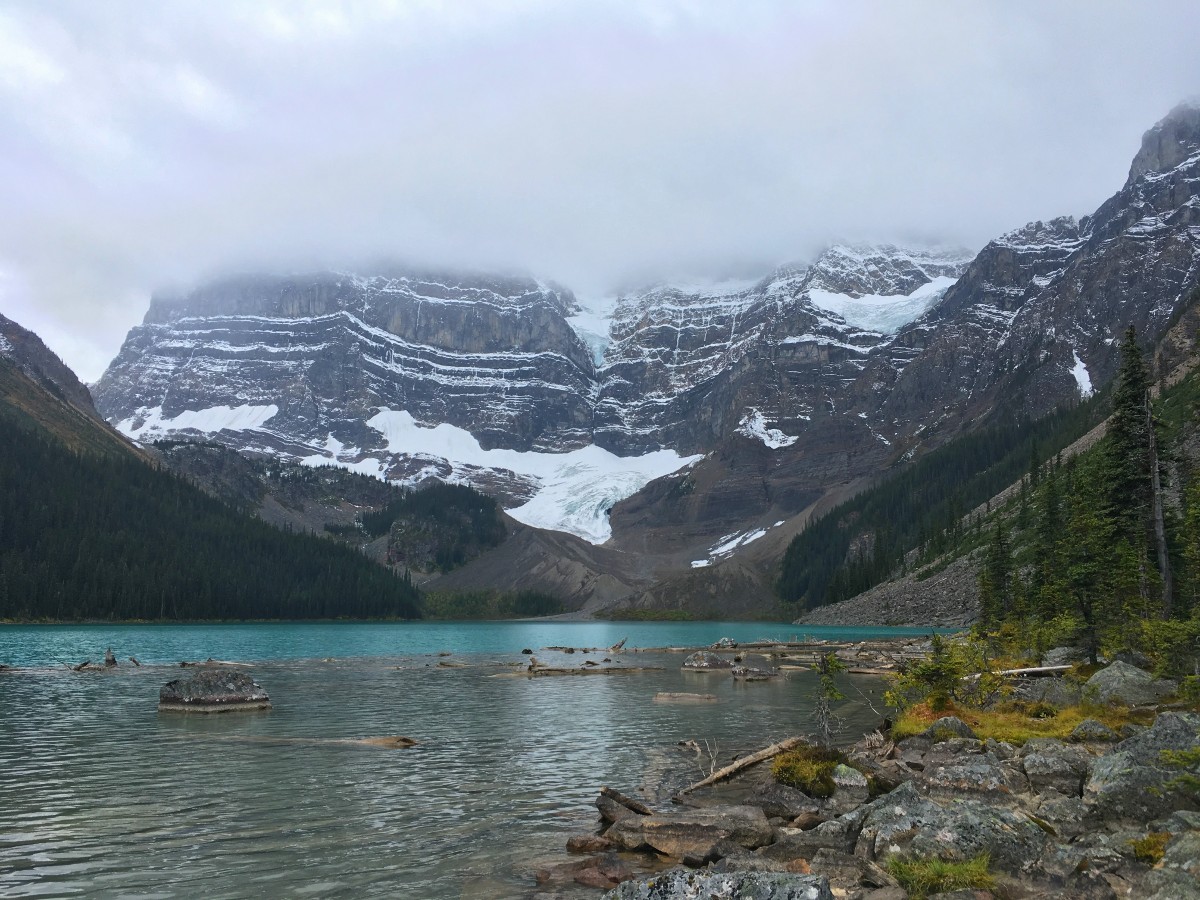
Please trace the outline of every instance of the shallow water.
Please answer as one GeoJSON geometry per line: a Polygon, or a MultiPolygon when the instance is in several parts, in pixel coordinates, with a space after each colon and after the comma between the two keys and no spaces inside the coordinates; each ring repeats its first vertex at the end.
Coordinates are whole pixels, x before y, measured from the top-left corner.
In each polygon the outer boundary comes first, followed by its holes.
{"type": "MultiPolygon", "coordinates": [[[[628,635],[630,646],[700,645],[728,634],[740,640],[846,634],[846,630],[752,623],[527,623],[316,624],[184,626],[0,626],[0,662],[36,668],[0,674],[0,896],[13,897],[521,897],[533,890],[532,870],[564,859],[565,837],[594,826],[593,798],[603,783],[635,791],[665,759],[695,765],[674,746],[687,738],[718,745],[723,757],[809,728],[808,713],[816,678],[807,672],[768,683],[739,684],[724,675],[682,672],[679,654],[629,653],[619,658],[624,665],[662,665],[663,671],[591,677],[510,677],[530,646],[545,663],[575,665],[604,654],[557,654],[544,646],[607,646],[628,635]],[[180,672],[174,662],[209,657],[256,661],[251,673],[272,694],[273,711],[206,716],[157,714],[157,690],[180,672]],[[121,659],[135,654],[146,667],[73,674],[60,663],[100,658],[110,644],[121,659]],[[400,733],[421,741],[409,750],[379,749],[334,741],[400,733]],[[717,693],[717,704],[679,705],[652,702],[661,690],[717,693]],[[449,651],[465,668],[439,668],[437,651],[449,651]]],[[[879,690],[877,680],[847,680],[846,736],[861,734],[878,720],[857,693],[879,690]]]]}

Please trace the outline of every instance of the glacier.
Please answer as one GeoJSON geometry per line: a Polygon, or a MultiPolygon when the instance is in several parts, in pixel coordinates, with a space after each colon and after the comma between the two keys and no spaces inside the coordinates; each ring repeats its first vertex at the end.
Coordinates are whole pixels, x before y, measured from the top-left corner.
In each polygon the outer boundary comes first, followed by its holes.
{"type": "MultiPolygon", "coordinates": [[[[470,481],[469,468],[504,471],[533,480],[538,486],[531,500],[506,512],[529,526],[569,532],[593,544],[603,544],[612,536],[607,514],[613,505],[637,492],[652,480],[678,471],[700,460],[702,455],[682,456],[673,450],[660,450],[638,456],[620,457],[593,444],[564,453],[482,448],[477,439],[466,430],[444,423],[429,427],[419,424],[408,411],[382,408],[365,423],[385,437],[388,455],[431,458],[445,461],[455,470],[449,481],[470,481]]],[[[388,460],[352,460],[356,453],[344,454],[334,440],[328,446],[329,456],[322,454],[305,459],[310,464],[333,464],[382,477],[388,460]]]]}

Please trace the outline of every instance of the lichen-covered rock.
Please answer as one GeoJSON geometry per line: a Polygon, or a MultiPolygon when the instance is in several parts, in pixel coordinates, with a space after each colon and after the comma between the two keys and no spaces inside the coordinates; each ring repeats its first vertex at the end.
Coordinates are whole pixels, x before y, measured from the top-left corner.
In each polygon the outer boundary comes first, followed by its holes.
{"type": "Polygon", "coordinates": [[[1086,809],[1080,796],[1065,796],[1051,790],[1042,795],[1036,809],[1037,818],[1051,827],[1059,839],[1071,840],[1083,833],[1088,826],[1085,822],[1086,809]]]}
{"type": "Polygon", "coordinates": [[[729,669],[733,667],[733,662],[727,658],[706,650],[702,650],[691,654],[685,658],[682,667],[688,669],[710,670],[723,669],[729,669]]]}
{"type": "Polygon", "coordinates": [[[820,808],[819,804],[806,794],[795,788],[773,781],[769,781],[760,787],[753,795],[748,802],[761,807],[768,818],[776,817],[793,819],[804,814],[818,812],[820,808]]]}
{"type": "Polygon", "coordinates": [[[159,709],[169,711],[212,712],[252,709],[268,709],[271,705],[268,695],[247,673],[222,669],[202,669],[189,678],[172,680],[160,689],[159,709]]]}
{"type": "Polygon", "coordinates": [[[966,797],[977,797],[993,803],[1010,803],[1014,795],[1024,789],[1023,779],[1015,767],[1009,767],[990,753],[960,753],[947,757],[935,752],[929,753],[925,768],[915,780],[931,796],[940,799],[956,799],[966,797]]]}
{"type": "Polygon", "coordinates": [[[1032,703],[1043,703],[1061,709],[1079,704],[1082,698],[1083,688],[1077,681],[1058,677],[1021,679],[1016,685],[1013,692],[1014,698],[1032,703]]]}
{"type": "Polygon", "coordinates": [[[1156,703],[1161,697],[1172,693],[1178,685],[1168,680],[1154,678],[1150,673],[1122,661],[1115,661],[1089,678],[1084,687],[1084,696],[1102,703],[1121,703],[1132,706],[1156,703]]]}
{"type": "Polygon", "coordinates": [[[765,857],[782,861],[807,860],[824,848],[846,853],[852,852],[862,827],[863,822],[870,810],[870,806],[866,805],[806,830],[787,828],[778,829],[776,842],[762,848],[758,852],[765,857]]]}
{"type": "Polygon", "coordinates": [[[945,716],[935,721],[921,736],[935,742],[956,738],[977,739],[977,735],[967,724],[957,717],[953,716],[945,716]]]}
{"type": "Polygon", "coordinates": [[[1167,787],[1175,774],[1157,766],[1140,764],[1139,758],[1124,750],[1118,750],[1093,760],[1090,776],[1084,786],[1082,796],[1091,821],[1112,822],[1126,820],[1147,821],[1180,808],[1187,808],[1193,805],[1178,791],[1167,787]]]}
{"type": "Polygon", "coordinates": [[[913,783],[908,783],[870,804],[858,838],[855,853],[870,860],[883,861],[898,853],[952,860],[964,860],[985,852],[990,853],[993,866],[1003,872],[1020,873],[1041,855],[1049,839],[1047,833],[1025,815],[972,800],[952,802],[944,806],[920,796],[913,783]]]}
{"type": "Polygon", "coordinates": [[[1088,718],[1079,723],[1067,739],[1074,743],[1105,743],[1119,741],[1120,737],[1115,731],[1096,719],[1088,718]]]}
{"type": "Polygon", "coordinates": [[[824,802],[824,809],[829,813],[836,815],[855,809],[868,800],[870,791],[868,780],[864,774],[853,768],[844,764],[837,764],[831,775],[834,786],[834,794],[824,802]]]}
{"type": "Polygon", "coordinates": [[[1022,749],[1020,756],[1022,768],[1028,778],[1032,790],[1038,793],[1051,790],[1068,797],[1081,795],[1083,783],[1088,774],[1091,757],[1085,749],[1076,745],[1069,745],[1055,739],[1039,738],[1028,741],[1022,749]]]}
{"type": "Polygon", "coordinates": [[[709,873],[677,868],[659,874],[649,879],[640,879],[626,882],[604,896],[606,900],[833,900],[828,880],[824,876],[753,872],[709,873]]]}
{"type": "Polygon", "coordinates": [[[1185,751],[1200,746],[1200,715],[1192,713],[1164,712],[1158,715],[1150,727],[1136,732],[1116,746],[1114,750],[1129,752],[1137,761],[1150,765],[1161,764],[1161,754],[1165,751],[1185,751]]]}
{"type": "Polygon", "coordinates": [[[692,858],[705,859],[713,857],[716,844],[727,840],[751,850],[770,843],[774,835],[762,809],[757,806],[716,806],[648,816],[633,816],[620,819],[606,833],[606,837],[619,847],[629,850],[651,848],[676,859],[692,858]]]}

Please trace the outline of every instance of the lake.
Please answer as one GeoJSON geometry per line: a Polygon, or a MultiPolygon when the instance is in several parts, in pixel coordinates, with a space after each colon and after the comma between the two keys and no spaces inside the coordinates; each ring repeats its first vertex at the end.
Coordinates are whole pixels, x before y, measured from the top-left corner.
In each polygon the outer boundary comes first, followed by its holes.
{"type": "MultiPolygon", "coordinates": [[[[626,665],[665,667],[660,671],[589,677],[513,678],[528,661],[519,651],[531,647],[543,663],[573,665],[605,655],[542,651],[547,646],[606,647],[628,637],[627,647],[700,646],[727,635],[739,641],[812,637],[864,638],[922,630],[825,628],[765,623],[581,623],[533,621],[493,623],[426,623],[0,626],[0,662],[24,668],[0,675],[0,895],[7,897],[319,897],[508,898],[532,894],[534,868],[567,860],[562,846],[570,834],[595,828],[595,792],[606,783],[633,793],[668,766],[699,765],[675,746],[688,738],[720,748],[722,758],[807,729],[816,677],[806,672],[764,683],[735,683],[729,676],[681,671],[679,653],[625,653],[618,660],[626,665]],[[180,672],[177,662],[209,658],[254,662],[251,672],[273,697],[273,711],[209,716],[158,714],[157,689],[180,672]],[[656,691],[714,692],[716,704],[678,705],[652,702],[656,691]],[[337,740],[403,734],[420,741],[408,750],[380,749],[337,740]],[[101,659],[110,645],[123,663],[116,671],[73,673],[64,664],[101,659]]],[[[867,677],[846,677],[846,739],[875,726],[880,681],[867,677]]]]}

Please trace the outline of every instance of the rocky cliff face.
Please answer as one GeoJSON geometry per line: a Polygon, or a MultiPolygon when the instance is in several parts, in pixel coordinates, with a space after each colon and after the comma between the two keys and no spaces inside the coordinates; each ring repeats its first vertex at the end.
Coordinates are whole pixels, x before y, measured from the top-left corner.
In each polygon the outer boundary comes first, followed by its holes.
{"type": "Polygon", "coordinates": [[[334,463],[411,484],[427,477],[472,481],[500,494],[515,517],[528,524],[565,530],[640,558],[629,576],[668,604],[672,578],[686,591],[753,546],[769,547],[814,504],[975,423],[1011,414],[1040,415],[1105,383],[1115,371],[1117,334],[1131,323],[1150,340],[1162,332],[1200,276],[1200,109],[1179,107],[1147,134],[1123,188],[1089,217],[1033,223],[990,242],[980,253],[834,245],[811,263],[785,266],[755,281],[704,285],[660,284],[585,308],[568,290],[526,278],[407,271],[225,280],[179,297],[158,297],[96,388],[98,407],[125,432],[138,438],[203,434],[241,449],[334,463]]]}
{"type": "Polygon", "coordinates": [[[63,363],[61,359],[49,349],[37,335],[4,316],[0,313],[0,355],[12,361],[24,374],[62,400],[92,418],[99,418],[93,404],[93,399],[86,386],[81,383],[73,371],[63,363]]]}

